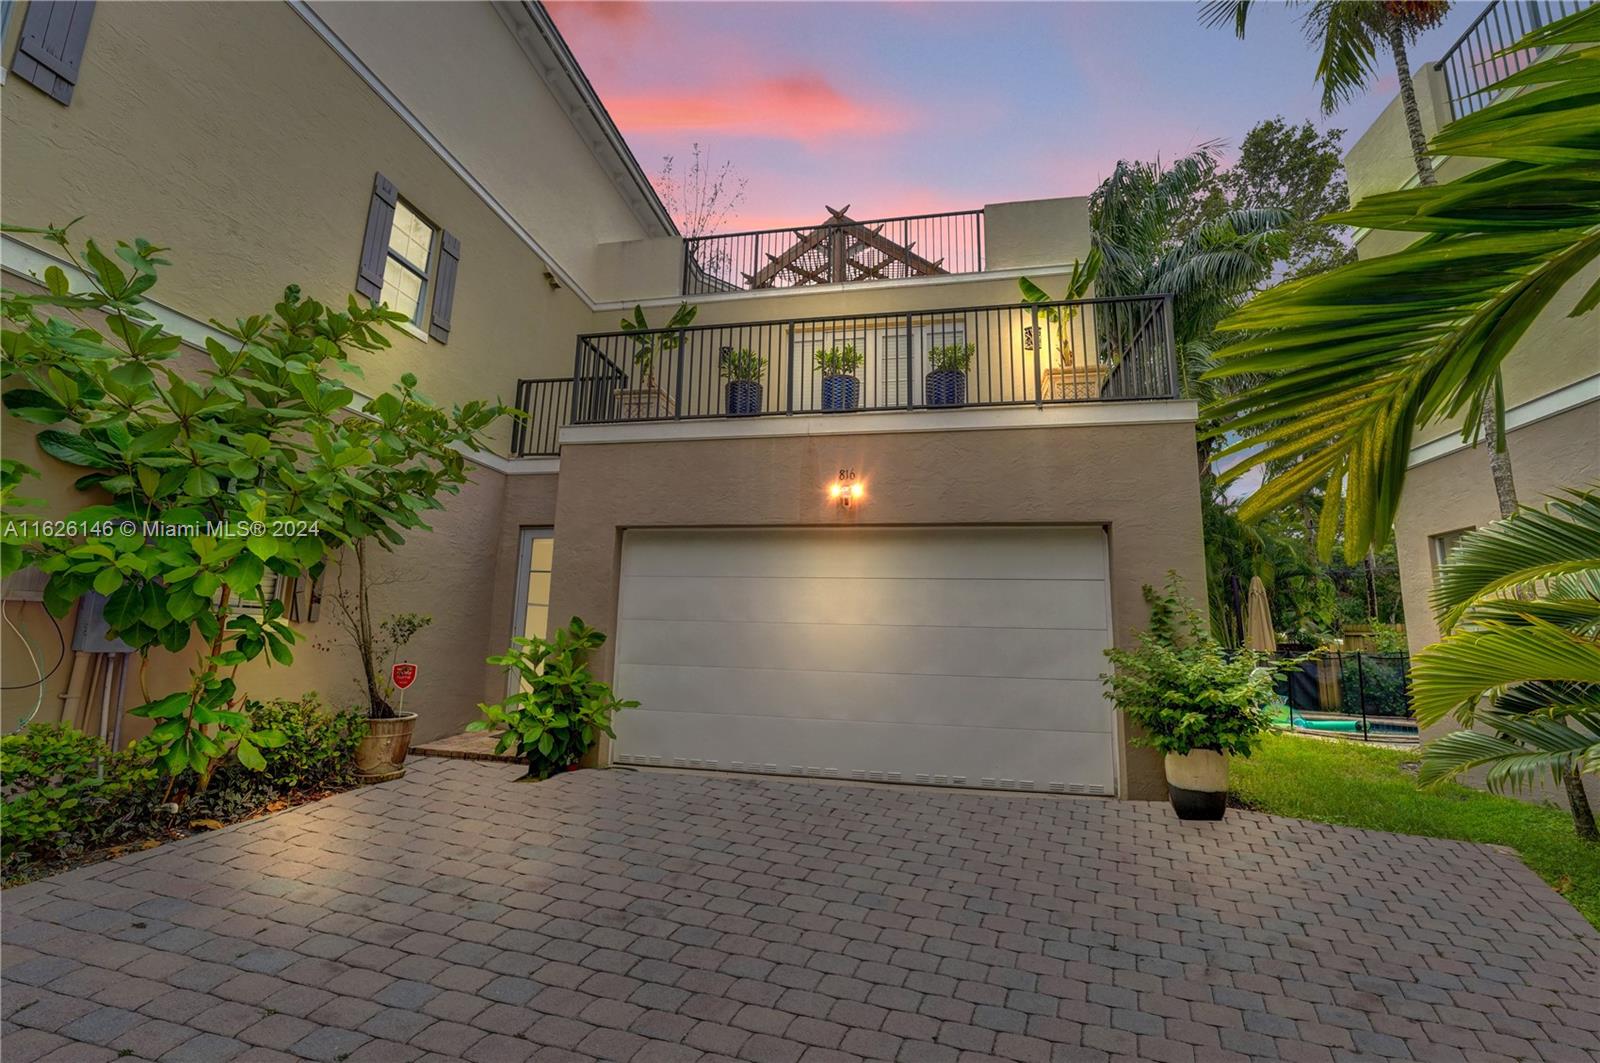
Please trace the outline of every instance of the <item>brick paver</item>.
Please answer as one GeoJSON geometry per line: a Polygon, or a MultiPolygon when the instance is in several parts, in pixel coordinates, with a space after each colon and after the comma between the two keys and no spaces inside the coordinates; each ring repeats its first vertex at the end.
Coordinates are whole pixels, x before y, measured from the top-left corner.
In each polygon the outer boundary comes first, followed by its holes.
{"type": "Polygon", "coordinates": [[[1588,1061],[1600,1058],[1600,935],[1510,854],[1472,845],[1351,830],[1234,811],[1223,823],[1179,825],[1165,805],[1065,797],[1008,796],[630,771],[583,771],[535,785],[500,763],[418,758],[404,779],[4,892],[4,1059],[622,1060],[651,1063],[703,1060],[1158,1060],[1162,1061],[1403,1059],[1588,1061]]]}

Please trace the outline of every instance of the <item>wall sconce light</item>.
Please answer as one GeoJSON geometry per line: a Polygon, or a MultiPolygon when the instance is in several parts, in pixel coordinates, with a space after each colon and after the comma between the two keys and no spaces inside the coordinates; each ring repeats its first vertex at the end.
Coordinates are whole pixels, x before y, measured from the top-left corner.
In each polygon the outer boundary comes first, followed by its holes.
{"type": "Polygon", "coordinates": [[[865,497],[864,482],[858,478],[854,468],[843,468],[839,470],[838,476],[828,489],[830,499],[841,509],[847,509],[861,501],[865,497]]]}

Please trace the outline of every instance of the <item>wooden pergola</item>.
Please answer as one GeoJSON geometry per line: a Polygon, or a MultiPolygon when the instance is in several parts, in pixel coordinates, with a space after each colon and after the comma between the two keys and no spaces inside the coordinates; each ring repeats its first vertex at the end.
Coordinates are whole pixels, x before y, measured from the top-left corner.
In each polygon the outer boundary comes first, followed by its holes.
{"type": "Polygon", "coordinates": [[[862,223],[848,217],[849,204],[843,209],[827,208],[830,218],[811,229],[794,229],[798,241],[779,254],[767,254],[768,263],[753,274],[742,275],[752,289],[838,283],[944,274],[943,259],[931,261],[913,252],[915,240],[900,245],[883,234],[886,223],[862,223]]]}

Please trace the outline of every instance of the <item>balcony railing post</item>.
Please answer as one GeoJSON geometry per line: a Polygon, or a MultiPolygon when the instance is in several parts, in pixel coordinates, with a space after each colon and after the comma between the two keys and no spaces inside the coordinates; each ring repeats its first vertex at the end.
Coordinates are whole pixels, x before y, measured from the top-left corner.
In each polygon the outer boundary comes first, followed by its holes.
{"type": "Polygon", "coordinates": [[[795,381],[795,325],[791,322],[787,328],[787,369],[786,392],[786,414],[792,415],[794,411],[795,381]]]}
{"type": "Polygon", "coordinates": [[[680,330],[677,335],[678,339],[673,402],[674,400],[674,416],[676,420],[683,418],[684,394],[684,366],[686,354],[686,331],[680,330]]]}
{"type": "Polygon", "coordinates": [[[585,423],[579,420],[580,394],[583,389],[581,382],[582,378],[582,358],[584,341],[580,335],[575,348],[573,379],[573,387],[570,399],[570,423],[585,423]]]}
{"type": "Polygon", "coordinates": [[[1168,397],[1175,399],[1182,397],[1182,387],[1179,372],[1175,341],[1173,314],[1173,298],[1170,294],[1163,296],[1164,339],[1169,376],[1168,397]]]}
{"type": "Polygon", "coordinates": [[[1034,341],[1033,346],[1034,379],[1035,385],[1035,406],[1042,410],[1044,402],[1043,397],[1043,375],[1041,361],[1041,353],[1044,343],[1044,338],[1040,331],[1038,307],[1034,305],[1031,309],[1031,328],[1034,341]]]}
{"type": "Polygon", "coordinates": [[[914,387],[915,389],[913,358],[914,344],[913,317],[909,312],[905,318],[905,333],[904,356],[905,366],[903,375],[905,386],[905,409],[910,410],[913,405],[914,387]]]}

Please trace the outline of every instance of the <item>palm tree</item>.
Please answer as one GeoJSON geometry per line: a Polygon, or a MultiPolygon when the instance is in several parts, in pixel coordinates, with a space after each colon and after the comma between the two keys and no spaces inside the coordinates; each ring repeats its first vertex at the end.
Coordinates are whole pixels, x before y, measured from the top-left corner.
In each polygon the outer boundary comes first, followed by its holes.
{"type": "MultiPolygon", "coordinates": [[[[1323,87],[1322,112],[1329,115],[1368,86],[1376,75],[1377,52],[1387,48],[1394,62],[1419,184],[1436,184],[1409,66],[1407,46],[1420,33],[1441,23],[1451,6],[1448,0],[1314,0],[1301,20],[1307,39],[1322,48],[1316,77],[1323,87]]],[[[1239,38],[1244,38],[1252,0],[1205,0],[1201,6],[1201,20],[1210,27],[1232,21],[1239,38]]]]}
{"type": "Polygon", "coordinates": [[[1215,183],[1218,162],[1214,146],[1206,145],[1173,163],[1122,161],[1090,197],[1092,243],[1102,260],[1096,283],[1098,295],[1111,296],[1170,294],[1173,298],[1173,326],[1183,395],[1201,399],[1217,392],[1219,386],[1206,382],[1203,375],[1212,365],[1215,326],[1269,277],[1284,248],[1288,211],[1272,208],[1228,210],[1208,220],[1195,221],[1196,203],[1215,183]]]}
{"type": "Polygon", "coordinates": [[[1425,750],[1418,781],[1431,786],[1471,768],[1485,767],[1491,789],[1517,789],[1545,776],[1564,786],[1579,836],[1600,840],[1581,774],[1600,771],[1600,525],[1600,488],[1556,499],[1544,510],[1526,509],[1465,536],[1441,568],[1433,602],[1446,638],[1418,654],[1414,660],[1412,698],[1418,721],[1429,726],[1450,713],[1467,728],[1431,742],[1425,750]],[[1488,708],[1478,708],[1485,695],[1494,699],[1488,708]]]}
{"type": "MultiPolygon", "coordinates": [[[[1406,45],[1421,32],[1441,23],[1451,4],[1446,0],[1315,0],[1302,20],[1307,39],[1322,46],[1317,76],[1323,87],[1323,113],[1331,113],[1367,86],[1376,72],[1376,56],[1380,47],[1387,48],[1393,58],[1418,182],[1422,187],[1436,185],[1436,177],[1428,150],[1409,64],[1406,45]]],[[[1483,434],[1501,517],[1509,516],[1516,508],[1517,500],[1512,467],[1501,424],[1503,417],[1492,396],[1486,392],[1479,408],[1479,430],[1483,434]]],[[[1239,37],[1243,39],[1252,0],[1206,0],[1201,9],[1202,20],[1211,25],[1232,21],[1239,37]]]]}
{"type": "MultiPolygon", "coordinates": [[[[1229,481],[1258,465],[1283,463],[1288,469],[1266,480],[1240,509],[1246,520],[1294,502],[1314,486],[1325,488],[1322,528],[1326,545],[1342,509],[1346,556],[1353,561],[1390,534],[1416,427],[1437,420],[1461,419],[1463,438],[1475,438],[1485,404],[1502,410],[1498,370],[1529,326],[1600,251],[1600,23],[1600,7],[1592,7],[1528,34],[1517,48],[1567,50],[1504,79],[1492,104],[1447,126],[1431,142],[1433,152],[1499,160],[1446,185],[1424,186],[1368,198],[1329,222],[1423,234],[1405,249],[1275,287],[1252,300],[1218,327],[1246,334],[1217,353],[1211,379],[1248,378],[1255,386],[1214,402],[1206,411],[1230,442],[1218,454],[1241,457],[1222,477],[1229,481]]],[[[1585,314],[1600,304],[1600,283],[1581,295],[1571,315],[1585,314]]]]}

